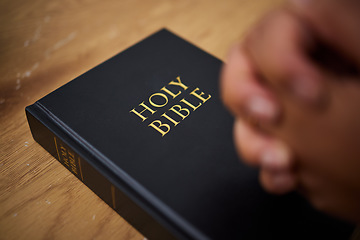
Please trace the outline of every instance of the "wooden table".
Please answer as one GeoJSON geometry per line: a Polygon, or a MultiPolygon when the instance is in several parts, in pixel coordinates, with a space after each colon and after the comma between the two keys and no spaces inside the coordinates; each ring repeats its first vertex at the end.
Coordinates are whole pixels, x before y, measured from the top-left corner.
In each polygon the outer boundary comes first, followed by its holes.
{"type": "Polygon", "coordinates": [[[245,31],[266,11],[282,2],[282,0],[237,0],[215,1],[205,0],[151,0],[109,0],[105,1],[83,0],[35,0],[31,1],[3,0],[0,3],[0,193],[0,239],[144,239],[141,235],[54,159],[33,140],[25,117],[24,108],[72,79],[152,33],[163,27],[167,28],[221,59],[225,57],[229,46],[235,41],[243,36],[245,31]]]}

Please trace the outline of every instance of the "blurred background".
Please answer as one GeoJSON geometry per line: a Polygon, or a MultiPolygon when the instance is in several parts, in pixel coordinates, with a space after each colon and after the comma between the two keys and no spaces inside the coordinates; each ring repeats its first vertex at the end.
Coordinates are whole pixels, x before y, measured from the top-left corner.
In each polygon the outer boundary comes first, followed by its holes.
{"type": "Polygon", "coordinates": [[[229,47],[243,36],[246,31],[265,12],[281,4],[282,0],[148,0],[107,0],[103,1],[87,0],[0,0],[0,239],[140,239],[144,238],[37,144],[33,140],[26,121],[24,109],[35,101],[81,74],[158,30],[164,27],[224,61],[229,47]]]}

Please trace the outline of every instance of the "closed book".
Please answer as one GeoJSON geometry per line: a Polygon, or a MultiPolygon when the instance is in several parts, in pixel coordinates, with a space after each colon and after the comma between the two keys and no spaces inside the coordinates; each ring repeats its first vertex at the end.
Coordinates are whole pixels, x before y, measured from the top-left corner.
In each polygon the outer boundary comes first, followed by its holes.
{"type": "Polygon", "coordinates": [[[26,108],[27,119],[34,139],[104,201],[145,236],[150,239],[347,239],[351,234],[352,226],[316,211],[295,193],[282,196],[273,196],[264,192],[258,182],[258,171],[242,164],[235,151],[232,139],[233,120],[222,104],[219,97],[218,80],[222,62],[216,58],[165,29],[163,29],[136,44],[78,77],[26,108]]]}

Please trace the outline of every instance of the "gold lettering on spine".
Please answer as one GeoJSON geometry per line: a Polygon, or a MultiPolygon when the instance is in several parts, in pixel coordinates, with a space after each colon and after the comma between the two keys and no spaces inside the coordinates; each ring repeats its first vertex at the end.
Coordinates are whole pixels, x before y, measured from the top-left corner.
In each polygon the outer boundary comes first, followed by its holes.
{"type": "Polygon", "coordinates": [[[76,163],[75,161],[75,157],[74,153],[68,150],[69,162],[70,162],[71,170],[71,171],[77,175],[78,175],[76,163]]]}
{"type": "Polygon", "coordinates": [[[199,94],[196,92],[199,91],[199,88],[197,88],[191,92],[190,95],[192,95],[196,97],[205,103],[207,101],[211,98],[211,97],[210,93],[207,98],[203,98],[202,96],[204,95],[204,92],[202,92],[199,94]]]}
{"type": "Polygon", "coordinates": [[[185,90],[188,88],[188,87],[181,82],[180,76],[179,76],[176,78],[177,82],[173,81],[172,81],[168,84],[171,85],[179,86],[185,90]]]}
{"type": "Polygon", "coordinates": [[[61,158],[62,156],[61,160],[63,160],[64,164],[69,167],[70,167],[68,158],[67,153],[67,151],[65,147],[60,144],[60,148],[61,158]]]}
{"type": "Polygon", "coordinates": [[[156,120],[154,121],[150,124],[147,126],[150,126],[156,130],[164,136],[166,134],[170,131],[170,126],[167,124],[163,124],[160,120],[156,120]],[[165,128],[165,130],[161,129],[164,128],[165,128]],[[157,122],[158,126],[156,124],[157,122]]]}
{"type": "Polygon", "coordinates": [[[68,169],[76,175],[78,176],[80,171],[80,175],[82,182],[83,180],[83,173],[82,173],[80,157],[78,157],[78,161],[76,161],[76,155],[78,155],[69,148],[65,145],[65,147],[61,142],[61,140],[59,144],[56,137],[54,137],[54,141],[58,157],[60,162],[67,166],[68,169]]]}
{"type": "Polygon", "coordinates": [[[151,112],[151,114],[153,114],[157,111],[151,109],[151,108],[144,104],[144,102],[143,102],[140,104],[138,105],[144,107],[144,111],[143,109],[140,113],[135,110],[135,108],[130,111],[131,112],[132,112],[138,116],[143,120],[141,121],[144,121],[148,118],[142,115],[146,110],[147,110],[151,112]]]}
{"type": "Polygon", "coordinates": [[[187,108],[183,108],[179,105],[174,105],[173,107],[168,110],[172,111],[184,119],[190,114],[190,112],[187,108]],[[180,112],[186,112],[186,115],[184,115],[180,112]],[[177,107],[177,111],[176,109],[177,107]]]}
{"type": "Polygon", "coordinates": [[[183,92],[180,91],[176,94],[175,94],[169,90],[165,87],[164,87],[159,90],[161,90],[167,93],[171,96],[173,97],[173,100],[175,98],[183,92]]]}
{"type": "Polygon", "coordinates": [[[57,151],[58,156],[58,160],[61,161],[61,160],[58,148],[57,143],[56,137],[54,137],[55,146],[57,151]]]}
{"type": "Polygon", "coordinates": [[[159,108],[164,106],[168,103],[168,99],[166,95],[162,93],[154,93],[156,94],[152,94],[149,98],[149,101],[152,106],[159,108]],[[165,103],[161,104],[157,104],[152,101],[152,98],[155,96],[160,96],[165,99],[165,103]]]}

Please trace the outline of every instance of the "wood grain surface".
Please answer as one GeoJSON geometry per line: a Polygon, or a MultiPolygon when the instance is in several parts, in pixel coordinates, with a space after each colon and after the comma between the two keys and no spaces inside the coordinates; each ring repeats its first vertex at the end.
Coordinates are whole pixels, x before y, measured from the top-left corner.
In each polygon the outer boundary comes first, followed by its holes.
{"type": "Polygon", "coordinates": [[[229,46],[244,35],[245,31],[265,12],[280,4],[283,0],[226,0],[222,1],[198,0],[108,0],[104,1],[86,0],[35,0],[31,1],[11,0],[0,0],[0,239],[143,239],[144,237],[133,228],[45,151],[33,140],[26,121],[24,108],[79,75],[161,28],[165,27],[205,50],[224,60],[229,46]]]}

